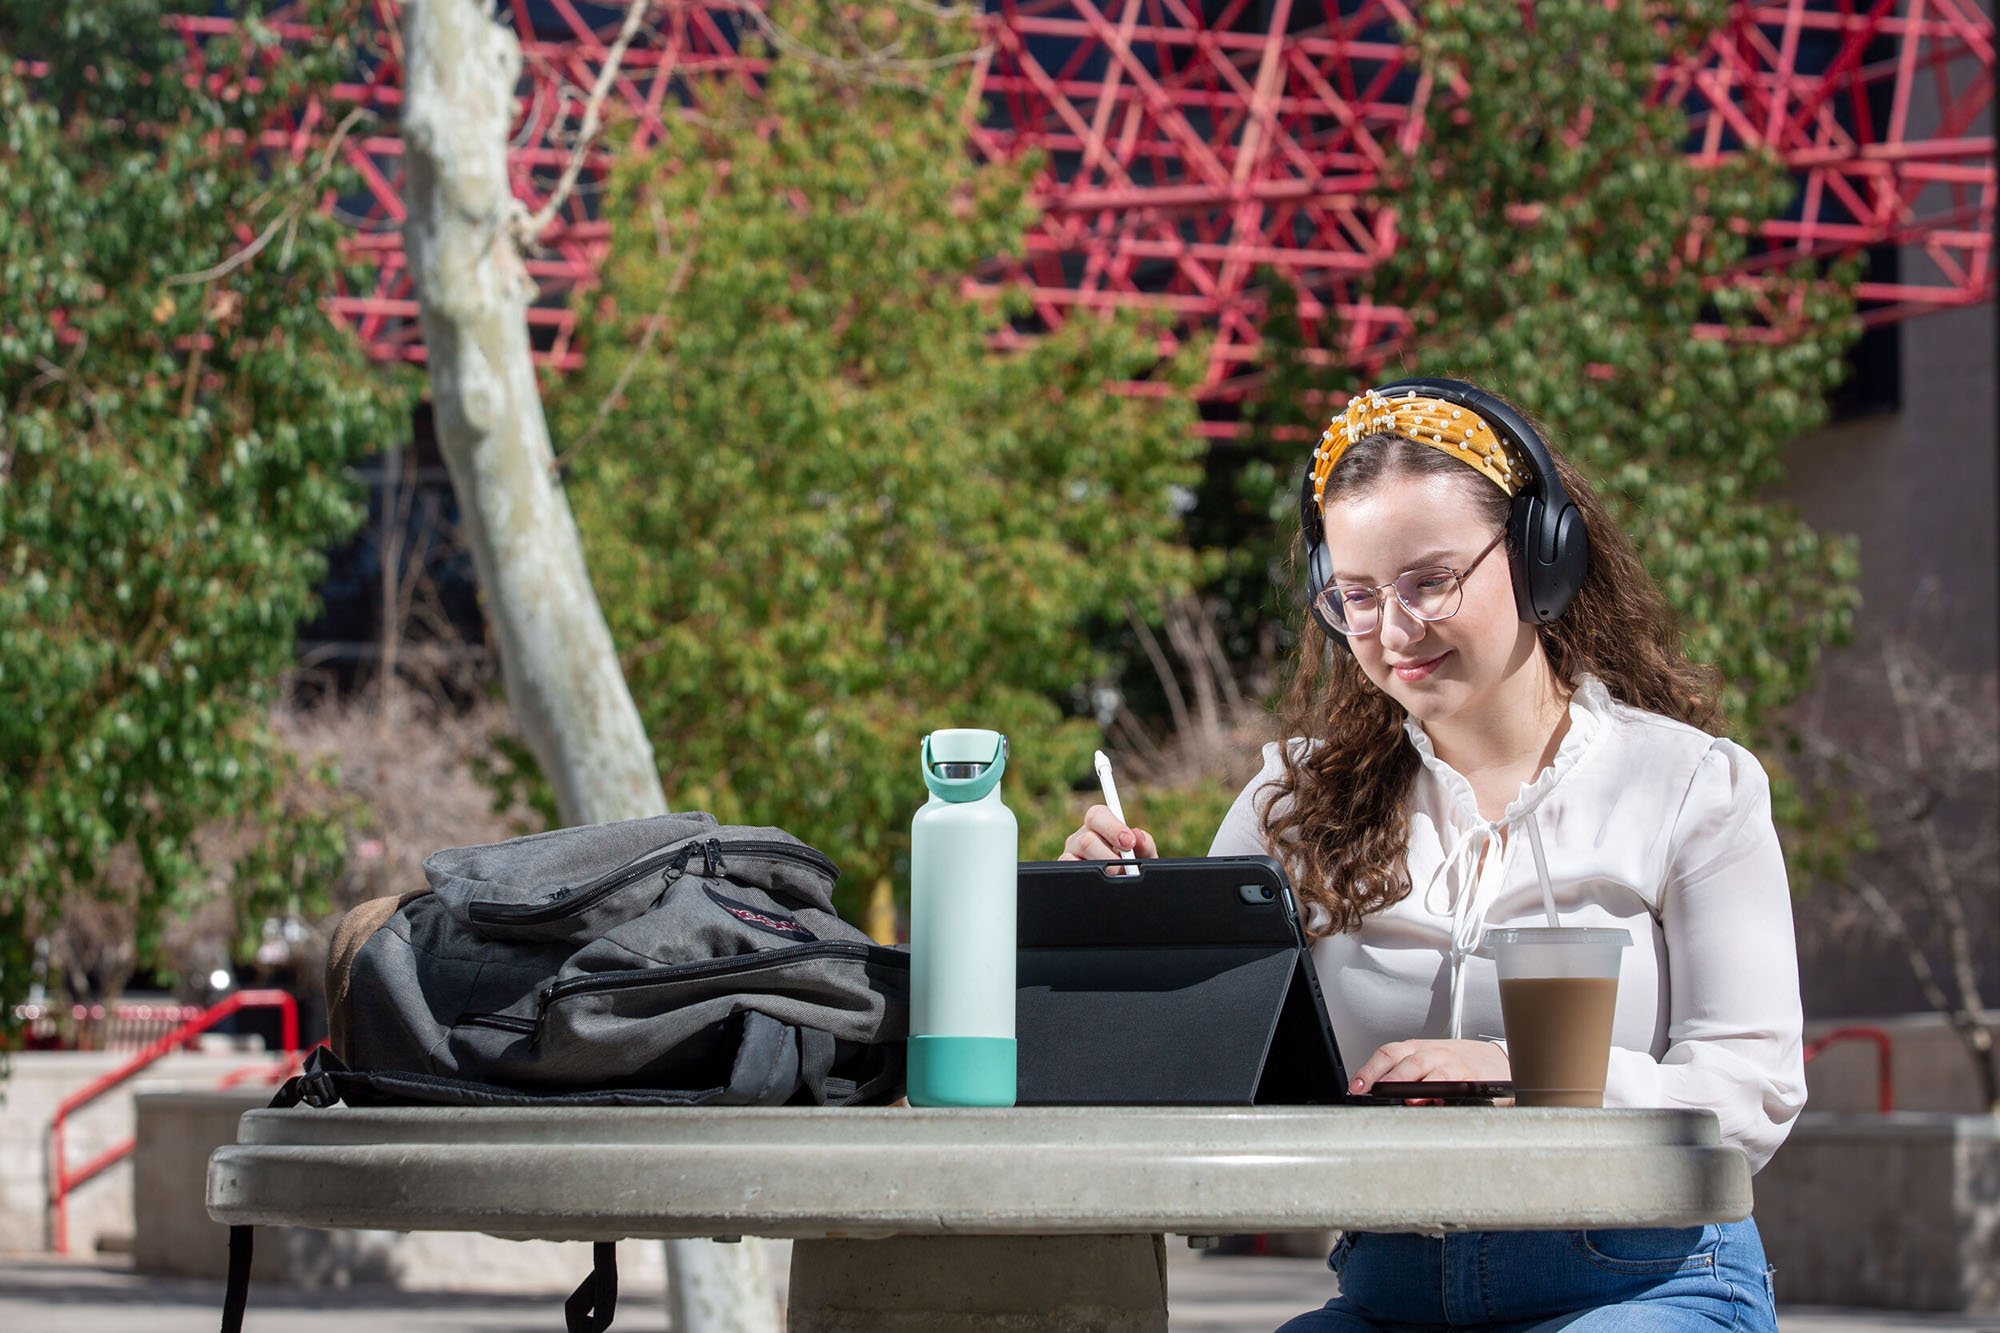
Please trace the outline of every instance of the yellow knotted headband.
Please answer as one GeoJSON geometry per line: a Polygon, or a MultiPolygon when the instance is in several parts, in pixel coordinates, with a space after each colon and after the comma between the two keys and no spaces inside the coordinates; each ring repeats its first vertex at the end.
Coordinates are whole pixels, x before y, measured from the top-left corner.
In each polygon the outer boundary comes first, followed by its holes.
{"type": "Polygon", "coordinates": [[[1370,434],[1388,432],[1437,449],[1470,465],[1493,481],[1511,498],[1533,481],[1532,467],[1475,410],[1423,395],[1416,389],[1400,391],[1388,397],[1371,388],[1353,397],[1342,414],[1333,419],[1314,452],[1312,470],[1315,502],[1322,501],[1327,477],[1349,447],[1370,434]]]}

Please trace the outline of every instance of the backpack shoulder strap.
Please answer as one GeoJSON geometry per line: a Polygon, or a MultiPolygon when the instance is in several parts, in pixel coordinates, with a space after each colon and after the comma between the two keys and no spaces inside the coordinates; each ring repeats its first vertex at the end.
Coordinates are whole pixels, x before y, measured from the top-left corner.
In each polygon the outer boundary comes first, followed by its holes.
{"type": "Polygon", "coordinates": [[[615,1312],[617,1291],[616,1246],[614,1242],[596,1242],[593,1246],[593,1270],[565,1303],[566,1333],[602,1333],[610,1327],[615,1312]]]}

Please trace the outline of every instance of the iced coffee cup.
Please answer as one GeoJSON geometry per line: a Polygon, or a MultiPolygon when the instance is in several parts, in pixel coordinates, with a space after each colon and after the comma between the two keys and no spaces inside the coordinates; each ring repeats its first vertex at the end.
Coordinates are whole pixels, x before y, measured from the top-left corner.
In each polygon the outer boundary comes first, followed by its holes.
{"type": "Polygon", "coordinates": [[[1525,927],[1488,930],[1485,940],[1496,961],[1507,1047],[1517,1104],[1528,1106],[1600,1107],[1603,1102],[1622,951],[1632,943],[1630,932],[1619,928],[1525,927]]]}

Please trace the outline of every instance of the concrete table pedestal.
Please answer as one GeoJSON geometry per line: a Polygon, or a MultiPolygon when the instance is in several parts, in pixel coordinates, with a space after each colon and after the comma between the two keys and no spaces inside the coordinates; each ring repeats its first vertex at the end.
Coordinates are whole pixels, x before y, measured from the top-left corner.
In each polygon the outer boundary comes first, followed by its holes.
{"type": "Polygon", "coordinates": [[[795,1238],[790,1327],[801,1333],[846,1333],[851,1330],[1018,1333],[1044,1329],[1165,1330],[1164,1236],[1347,1228],[1392,1231],[1686,1225],[1740,1219],[1751,1211],[1750,1175],[1742,1152],[1722,1145],[1709,1112],[1466,1108],[1124,1108],[918,1109],[900,1108],[298,1108],[245,1114],[237,1143],[213,1154],[206,1187],[210,1214],[219,1222],[403,1230],[470,1230],[525,1239],[759,1236],[795,1238]]]}
{"type": "Polygon", "coordinates": [[[790,1333],[988,1333],[1068,1330],[1095,1333],[1165,1333],[1167,1322],[1163,1236],[1140,1234],[1115,1236],[902,1237],[871,1241],[805,1240],[794,1242],[787,1327],[790,1333]]]}

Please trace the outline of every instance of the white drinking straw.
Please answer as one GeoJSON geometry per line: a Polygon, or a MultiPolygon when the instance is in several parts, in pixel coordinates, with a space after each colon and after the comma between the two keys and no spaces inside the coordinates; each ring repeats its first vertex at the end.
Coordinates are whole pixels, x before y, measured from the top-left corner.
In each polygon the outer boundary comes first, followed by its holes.
{"type": "Polygon", "coordinates": [[[1531,812],[1525,821],[1531,850],[1536,866],[1548,925],[1553,928],[1560,925],[1554,899],[1552,886],[1539,833],[1538,822],[1531,812]]]}
{"type": "MultiPolygon", "coordinates": [[[[1094,765],[1106,804],[1112,814],[1121,824],[1125,824],[1125,817],[1117,794],[1110,761],[1102,749],[1094,751],[1094,765]]],[[[1135,860],[1135,855],[1132,849],[1122,849],[1119,856],[1124,860],[1135,860]]]]}

